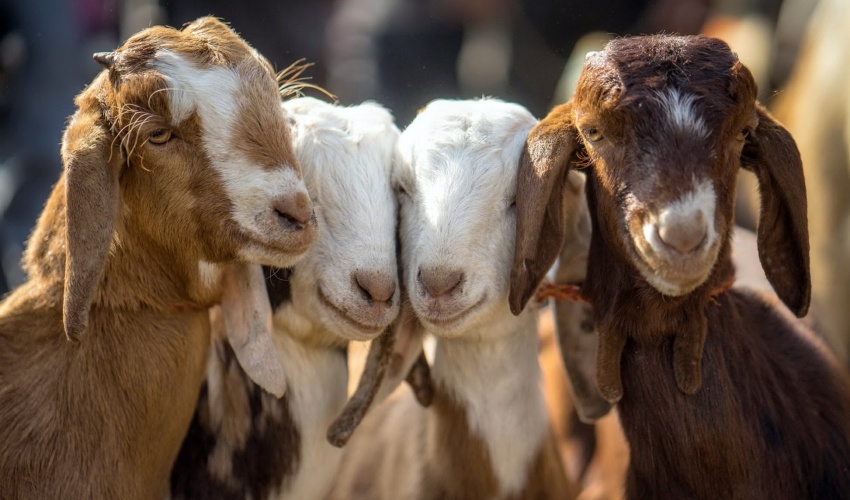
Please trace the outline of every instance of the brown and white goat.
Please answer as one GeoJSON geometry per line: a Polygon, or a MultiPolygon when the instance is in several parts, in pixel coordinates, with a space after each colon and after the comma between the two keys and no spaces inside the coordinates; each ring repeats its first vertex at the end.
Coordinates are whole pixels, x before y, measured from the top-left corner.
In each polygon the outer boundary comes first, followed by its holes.
{"type": "Polygon", "coordinates": [[[172,473],[172,498],[270,498],[323,499],[332,486],[343,451],[328,443],[326,430],[345,405],[348,383],[346,347],[350,340],[373,340],[397,318],[401,299],[398,286],[396,254],[396,202],[390,184],[391,164],[399,132],[389,111],[372,102],[346,108],[306,97],[284,101],[283,110],[292,125],[293,145],[322,230],[312,248],[290,271],[269,270],[265,281],[274,312],[272,336],[285,367],[287,393],[279,400],[252,382],[236,362],[226,338],[215,334],[204,385],[193,421],[172,473]]]}
{"type": "MultiPolygon", "coordinates": [[[[574,494],[555,447],[544,406],[537,353],[536,310],[513,318],[508,307],[507,296],[514,231],[513,199],[517,161],[529,129],[537,122],[524,107],[492,99],[472,101],[436,100],[424,108],[402,134],[392,177],[399,189],[400,209],[399,229],[404,283],[409,295],[410,310],[403,309],[402,316],[415,314],[414,323],[437,338],[432,372],[434,395],[430,407],[424,410],[409,392],[396,393],[367,416],[345,449],[343,464],[332,498],[572,498],[574,494]]],[[[579,201],[581,176],[573,173],[572,201],[579,201]]],[[[412,344],[407,359],[415,359],[417,352],[412,344]]]]}
{"type": "MultiPolygon", "coordinates": [[[[0,496],[7,498],[163,498],[167,493],[169,473],[192,416],[209,348],[209,306],[222,298],[222,282],[230,278],[237,289],[250,284],[251,274],[225,274],[224,264],[241,261],[280,266],[292,265],[309,247],[317,235],[311,205],[291,148],[287,122],[279,112],[278,87],[270,64],[223,23],[203,17],[181,30],[156,26],[138,33],[113,53],[94,55],[107,68],[76,98],[77,110],[63,135],[62,156],[66,170],[55,187],[29,241],[24,263],[29,279],[0,303],[0,496]]],[[[273,391],[282,392],[278,359],[266,353],[272,342],[241,337],[234,342],[250,371],[271,376],[273,391]]],[[[265,330],[265,319],[251,309],[230,313],[229,322],[240,316],[265,330]]]]}
{"type": "Polygon", "coordinates": [[[745,289],[727,289],[733,272],[730,254],[735,175],[742,166],[757,175],[763,196],[758,232],[759,252],[767,276],[782,301],[797,315],[805,314],[810,300],[805,187],[799,154],[790,135],[756,102],[756,86],[749,72],[723,42],[705,37],[652,36],[618,39],[587,59],[573,100],[555,109],[530,133],[518,176],[517,201],[518,233],[511,288],[511,306],[518,314],[550,265],[547,243],[558,230],[564,175],[575,166],[587,166],[587,191],[593,226],[584,295],[596,309],[599,336],[598,373],[600,392],[616,404],[632,454],[626,489],[629,498],[841,498],[850,490],[850,387],[847,376],[820,341],[795,320],[779,302],[745,289]]]}

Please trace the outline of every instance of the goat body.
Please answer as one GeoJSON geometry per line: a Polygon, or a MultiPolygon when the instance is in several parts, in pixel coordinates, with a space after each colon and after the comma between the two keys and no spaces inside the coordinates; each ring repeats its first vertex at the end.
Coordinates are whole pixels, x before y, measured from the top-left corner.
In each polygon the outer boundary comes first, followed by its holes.
{"type": "Polygon", "coordinates": [[[15,498],[156,498],[167,494],[167,477],[191,418],[209,347],[208,307],[221,299],[225,264],[238,261],[290,266],[316,238],[311,205],[289,146],[287,125],[280,115],[263,110],[268,102],[276,106],[279,94],[269,64],[226,26],[213,18],[201,18],[181,31],[155,26],[136,35],[114,53],[95,55],[107,67],[77,99],[78,109],[65,132],[62,151],[66,169],[52,193],[29,241],[24,263],[30,279],[0,303],[0,496],[15,498]],[[245,114],[252,116],[253,126],[236,122],[245,114]],[[272,187],[256,192],[256,181],[272,187]],[[237,150],[234,162],[225,149],[237,150]]]}
{"type": "Polygon", "coordinates": [[[754,79],[723,42],[705,37],[651,36],[612,40],[603,52],[589,55],[572,102],[558,107],[531,132],[519,174],[517,251],[511,294],[512,306],[517,312],[538,283],[551,248],[538,251],[537,231],[559,231],[539,207],[556,202],[563,170],[583,161],[588,165],[587,192],[593,226],[586,279],[582,292],[595,307],[599,334],[598,375],[600,392],[617,406],[632,455],[627,482],[629,498],[667,497],[706,498],[838,498],[850,492],[850,382],[829,352],[774,298],[743,288],[728,289],[732,282],[731,241],[735,176],[741,166],[755,172],[762,190],[762,211],[758,231],[759,254],[768,279],[781,300],[797,315],[804,315],[810,303],[805,188],[799,157],[792,138],[757,102],[754,79]]]}

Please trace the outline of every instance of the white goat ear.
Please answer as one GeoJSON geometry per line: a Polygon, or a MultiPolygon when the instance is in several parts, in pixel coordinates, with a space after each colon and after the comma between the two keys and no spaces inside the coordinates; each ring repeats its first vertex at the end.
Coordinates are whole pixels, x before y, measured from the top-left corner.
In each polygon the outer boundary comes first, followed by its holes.
{"type": "Polygon", "coordinates": [[[417,398],[426,407],[433,396],[433,389],[427,364],[422,355],[422,343],[423,333],[412,312],[403,308],[399,318],[382,333],[379,337],[372,341],[364,369],[357,388],[338,417],[330,426],[327,433],[328,442],[337,447],[344,446],[373,404],[383,401],[405,378],[410,383],[417,398]]]}
{"type": "MultiPolygon", "coordinates": [[[[597,339],[593,327],[593,310],[591,305],[582,302],[556,301],[554,305],[554,315],[559,349],[569,378],[577,414],[582,422],[591,423],[604,416],[610,411],[611,405],[597,389],[596,364],[597,339]]],[[[583,175],[571,170],[568,183],[573,193],[565,220],[566,239],[560,253],[555,278],[556,284],[573,284],[583,282],[586,274],[592,228],[587,201],[583,195],[585,180],[583,175]]]]}
{"type": "Polygon", "coordinates": [[[66,248],[65,277],[63,303],[63,324],[66,337],[76,343],[88,327],[89,312],[95,291],[100,282],[111,242],[120,199],[119,174],[123,158],[105,122],[96,94],[108,83],[102,76],[77,98],[78,109],[64,133],[62,145],[62,159],[65,167],[64,180],[65,186],[66,248]]]}
{"type": "Polygon", "coordinates": [[[430,368],[423,351],[424,330],[409,305],[402,307],[399,319],[388,367],[382,384],[375,398],[377,404],[383,401],[404,381],[409,384],[418,402],[425,407],[429,406],[433,397],[433,385],[430,376],[430,368]]]}
{"type": "Polygon", "coordinates": [[[272,320],[272,312],[267,293],[262,268],[258,265],[237,263],[226,266],[223,276],[223,290],[221,302],[223,320],[227,338],[235,353],[241,367],[254,382],[278,398],[284,395],[286,388],[286,379],[283,365],[271,338],[272,320]]]}

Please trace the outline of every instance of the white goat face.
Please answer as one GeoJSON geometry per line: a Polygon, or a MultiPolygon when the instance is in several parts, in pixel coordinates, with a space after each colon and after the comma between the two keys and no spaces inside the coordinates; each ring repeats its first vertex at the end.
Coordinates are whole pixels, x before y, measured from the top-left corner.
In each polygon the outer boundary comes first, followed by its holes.
{"type": "Polygon", "coordinates": [[[336,106],[311,98],[300,98],[283,102],[284,113],[291,119],[295,150],[302,167],[308,190],[316,207],[316,214],[321,230],[317,241],[306,257],[294,268],[291,283],[294,308],[306,317],[319,318],[325,329],[347,340],[368,340],[380,334],[398,315],[400,303],[396,254],[396,202],[390,183],[391,164],[399,133],[389,112],[375,103],[349,107],[336,106]]]}
{"type": "Polygon", "coordinates": [[[393,175],[400,202],[400,235],[405,282],[414,311],[427,329],[437,335],[448,337],[458,336],[498,314],[510,316],[507,299],[515,231],[514,195],[518,162],[527,134],[537,121],[525,108],[493,99],[471,101],[433,101],[421,112],[401,136],[393,175]]]}

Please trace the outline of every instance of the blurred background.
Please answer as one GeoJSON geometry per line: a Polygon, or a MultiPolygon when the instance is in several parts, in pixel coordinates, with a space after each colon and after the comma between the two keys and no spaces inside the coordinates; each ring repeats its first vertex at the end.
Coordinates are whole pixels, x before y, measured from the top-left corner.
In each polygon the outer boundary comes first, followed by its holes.
{"type": "MultiPolygon", "coordinates": [[[[0,0],[0,293],[21,282],[20,255],[33,224],[60,173],[59,146],[65,121],[73,112],[73,98],[101,68],[90,59],[93,52],[111,50],[135,32],[154,24],[181,25],[205,14],[225,19],[280,70],[301,57],[316,64],[308,72],[313,82],[330,90],[344,105],[372,98],[392,109],[402,129],[420,107],[436,97],[464,98],[489,95],[522,103],[540,118],[553,105],[569,99],[586,51],[599,49],[613,36],[662,32],[686,34],[704,33],[725,39],[758,78],[762,100],[794,133],[804,157],[809,191],[816,323],[846,362],[850,323],[850,194],[848,90],[850,59],[850,1],[839,0],[432,0],[0,0]]],[[[750,178],[741,183],[738,222],[753,229],[758,215],[757,192],[750,178]]]]}

